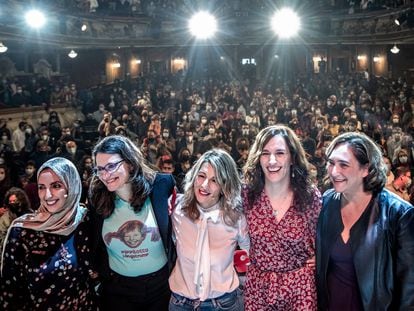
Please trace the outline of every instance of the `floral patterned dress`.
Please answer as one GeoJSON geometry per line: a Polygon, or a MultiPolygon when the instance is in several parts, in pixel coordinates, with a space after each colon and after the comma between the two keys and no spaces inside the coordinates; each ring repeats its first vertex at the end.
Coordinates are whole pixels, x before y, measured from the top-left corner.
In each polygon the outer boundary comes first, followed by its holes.
{"type": "Polygon", "coordinates": [[[87,224],[83,221],[73,233],[68,236],[57,235],[18,227],[12,228],[5,247],[3,270],[0,286],[0,310],[97,310],[94,295],[94,289],[89,279],[89,259],[90,253],[89,236],[86,232],[87,224]]]}
{"type": "Polygon", "coordinates": [[[302,212],[295,208],[295,201],[278,223],[274,216],[269,199],[263,191],[252,207],[247,207],[247,190],[245,189],[243,194],[246,214],[251,242],[250,253],[251,264],[248,269],[245,292],[245,307],[247,311],[284,310],[317,310],[317,303],[315,277],[315,268],[305,266],[306,260],[315,256],[315,241],[317,220],[321,207],[321,194],[316,188],[312,203],[306,211],[302,212]]]}

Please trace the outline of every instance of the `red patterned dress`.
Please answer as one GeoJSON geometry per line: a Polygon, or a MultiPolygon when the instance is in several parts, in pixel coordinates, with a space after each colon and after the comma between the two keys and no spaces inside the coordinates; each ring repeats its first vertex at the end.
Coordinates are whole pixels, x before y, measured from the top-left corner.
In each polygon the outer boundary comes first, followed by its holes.
{"type": "Polygon", "coordinates": [[[295,208],[295,201],[278,223],[272,212],[272,208],[268,198],[264,191],[250,209],[247,205],[247,190],[245,189],[243,195],[251,243],[250,252],[251,264],[248,269],[245,292],[245,311],[286,310],[317,310],[317,304],[315,278],[315,268],[305,266],[306,260],[315,256],[315,240],[317,219],[321,208],[321,194],[316,188],[312,203],[306,211],[302,212],[295,208]]]}

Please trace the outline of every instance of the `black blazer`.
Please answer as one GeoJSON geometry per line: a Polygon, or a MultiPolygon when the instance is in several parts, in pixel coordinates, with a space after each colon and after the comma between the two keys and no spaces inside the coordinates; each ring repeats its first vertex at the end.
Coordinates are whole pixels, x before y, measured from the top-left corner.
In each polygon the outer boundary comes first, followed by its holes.
{"type": "MultiPolygon", "coordinates": [[[[378,311],[383,310],[414,310],[414,209],[412,205],[387,190],[383,189],[379,194],[374,197],[372,202],[351,229],[350,234],[350,241],[357,278],[364,310],[378,311]]],[[[340,194],[336,193],[331,189],[325,192],[323,198],[323,206],[320,215],[317,228],[316,252],[318,302],[320,310],[327,310],[328,303],[327,276],[329,261],[329,254],[332,246],[343,230],[343,226],[340,213],[340,194]]]]}

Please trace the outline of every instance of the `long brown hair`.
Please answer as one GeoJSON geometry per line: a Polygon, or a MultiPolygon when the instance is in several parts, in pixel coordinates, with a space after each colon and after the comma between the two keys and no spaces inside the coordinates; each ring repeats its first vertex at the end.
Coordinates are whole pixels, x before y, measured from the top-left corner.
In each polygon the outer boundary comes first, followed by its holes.
{"type": "Polygon", "coordinates": [[[314,189],[308,171],[309,164],[306,158],[304,150],[299,139],[290,127],[282,125],[274,125],[262,129],[258,134],[250,150],[245,166],[243,167],[244,181],[248,190],[248,206],[253,206],[254,201],[259,197],[264,188],[265,183],[264,174],[260,162],[260,157],[264,148],[271,139],[276,136],[281,136],[284,140],[289,149],[291,156],[292,164],[290,168],[290,184],[292,188],[296,205],[300,210],[304,210],[312,202],[314,189]]]}

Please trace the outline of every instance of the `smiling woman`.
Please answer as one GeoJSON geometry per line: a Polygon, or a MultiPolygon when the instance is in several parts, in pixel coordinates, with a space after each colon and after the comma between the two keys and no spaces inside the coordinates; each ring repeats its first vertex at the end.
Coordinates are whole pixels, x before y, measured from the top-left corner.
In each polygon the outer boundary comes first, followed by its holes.
{"type": "Polygon", "coordinates": [[[237,245],[248,250],[249,244],[246,220],[241,208],[241,183],[235,162],[227,152],[219,149],[213,149],[203,154],[186,175],[184,185],[184,193],[177,196],[176,204],[173,208],[172,220],[175,239],[177,246],[177,263],[171,274],[169,282],[172,293],[169,311],[192,310],[198,305],[202,310],[223,310],[240,311],[244,310],[237,273],[233,267],[233,257],[237,245]]]}
{"type": "Polygon", "coordinates": [[[243,190],[243,203],[245,210],[251,242],[250,256],[251,264],[247,272],[245,296],[246,310],[317,310],[314,261],[316,224],[321,205],[321,197],[319,191],[313,185],[308,171],[309,165],[306,159],[304,150],[292,129],[283,125],[272,125],[260,131],[250,151],[244,169],[245,186],[243,190]]]}
{"type": "Polygon", "coordinates": [[[325,192],[323,198],[323,206],[318,223],[316,244],[318,304],[320,310],[411,310],[414,306],[414,272],[412,265],[414,258],[414,209],[412,205],[384,188],[387,180],[387,171],[381,151],[372,139],[364,134],[353,132],[347,132],[336,137],[327,148],[326,155],[328,159],[327,172],[333,187],[325,192]]]}
{"type": "Polygon", "coordinates": [[[38,172],[38,193],[40,201],[40,206],[36,212],[24,215],[14,220],[9,230],[2,256],[1,278],[0,287],[2,294],[0,298],[0,306],[5,310],[44,310],[52,308],[60,309],[89,310],[96,310],[95,294],[89,272],[91,268],[89,229],[90,225],[86,216],[87,209],[79,203],[81,192],[81,182],[76,168],[69,160],[62,158],[53,158],[42,165],[38,172]]]}
{"type": "Polygon", "coordinates": [[[95,166],[90,188],[90,201],[92,205],[94,224],[95,265],[101,281],[101,310],[166,310],[170,294],[168,283],[169,269],[173,263],[173,252],[169,222],[167,200],[173,190],[174,180],[170,174],[158,174],[149,167],[140,150],[126,137],[113,135],[103,139],[94,147],[93,154],[95,166]]]}

